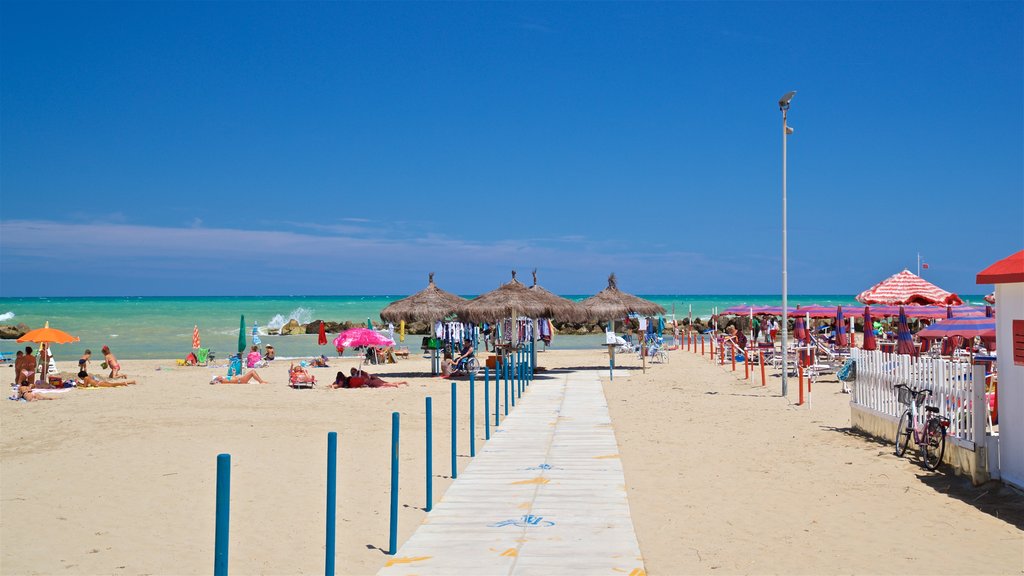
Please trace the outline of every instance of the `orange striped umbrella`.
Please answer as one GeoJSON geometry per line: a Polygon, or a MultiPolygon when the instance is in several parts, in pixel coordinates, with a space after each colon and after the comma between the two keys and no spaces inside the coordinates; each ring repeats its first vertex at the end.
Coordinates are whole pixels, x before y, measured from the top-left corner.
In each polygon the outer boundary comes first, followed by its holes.
{"type": "Polygon", "coordinates": [[[78,337],[72,336],[60,330],[50,328],[47,321],[45,327],[29,331],[24,335],[16,340],[18,342],[51,343],[56,343],[63,344],[81,341],[78,337]]]}
{"type": "Polygon", "coordinates": [[[192,346],[194,350],[200,348],[201,342],[198,327],[195,323],[192,340],[192,346]]]}

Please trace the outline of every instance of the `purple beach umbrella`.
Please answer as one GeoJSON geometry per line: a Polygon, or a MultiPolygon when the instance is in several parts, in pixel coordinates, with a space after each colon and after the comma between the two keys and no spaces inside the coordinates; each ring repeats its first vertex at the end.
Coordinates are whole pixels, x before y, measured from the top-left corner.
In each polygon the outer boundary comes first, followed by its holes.
{"type": "Polygon", "coordinates": [[[908,325],[907,318],[902,306],[900,306],[896,350],[896,354],[905,354],[917,357],[918,352],[914,344],[912,336],[908,325]]]}
{"type": "Polygon", "coordinates": [[[864,336],[862,344],[862,349],[867,350],[873,350],[877,349],[877,343],[873,325],[873,320],[868,306],[864,306],[864,336]]]}
{"type": "Polygon", "coordinates": [[[836,313],[836,328],[835,345],[841,347],[845,347],[848,345],[847,332],[844,315],[841,306],[837,306],[836,313]]]}

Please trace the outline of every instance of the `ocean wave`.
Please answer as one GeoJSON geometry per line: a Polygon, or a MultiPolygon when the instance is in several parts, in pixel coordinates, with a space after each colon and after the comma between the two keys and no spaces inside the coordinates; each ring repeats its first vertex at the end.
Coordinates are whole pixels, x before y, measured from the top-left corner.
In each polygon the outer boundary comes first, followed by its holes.
{"type": "Polygon", "coordinates": [[[266,323],[264,329],[279,329],[291,320],[295,320],[300,324],[307,324],[313,320],[313,310],[302,307],[298,307],[285,315],[277,314],[266,323]]]}
{"type": "Polygon", "coordinates": [[[7,321],[12,319],[15,317],[15,313],[11,311],[2,314],[0,314],[0,321],[7,321]]]}

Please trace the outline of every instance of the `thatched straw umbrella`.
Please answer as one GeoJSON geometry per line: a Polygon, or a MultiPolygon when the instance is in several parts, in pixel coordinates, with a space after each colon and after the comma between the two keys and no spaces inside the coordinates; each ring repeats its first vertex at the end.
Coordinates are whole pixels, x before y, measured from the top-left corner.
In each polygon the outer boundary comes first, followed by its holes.
{"type": "Polygon", "coordinates": [[[443,319],[455,312],[458,307],[467,302],[466,299],[438,288],[434,283],[434,273],[430,272],[428,286],[419,292],[391,303],[381,311],[380,318],[386,322],[425,322],[430,324],[443,319]]]}
{"type": "Polygon", "coordinates": [[[546,317],[569,322],[584,322],[587,318],[587,311],[582,308],[577,302],[559,296],[549,291],[537,284],[537,270],[535,269],[532,274],[533,280],[533,285],[528,289],[539,296],[548,303],[551,315],[546,317]]]}
{"type": "Polygon", "coordinates": [[[608,279],[608,287],[597,294],[581,301],[579,305],[586,311],[592,320],[607,320],[624,317],[631,313],[646,315],[664,314],[666,310],[661,306],[655,303],[621,291],[617,287],[615,274],[613,272],[608,279]]]}
{"type": "Polygon", "coordinates": [[[534,318],[545,317],[552,317],[557,310],[553,310],[551,305],[537,292],[532,291],[516,279],[516,272],[512,270],[512,280],[496,289],[481,295],[459,306],[456,311],[460,318],[473,323],[488,322],[497,322],[506,318],[514,318],[518,316],[525,316],[534,318]]]}

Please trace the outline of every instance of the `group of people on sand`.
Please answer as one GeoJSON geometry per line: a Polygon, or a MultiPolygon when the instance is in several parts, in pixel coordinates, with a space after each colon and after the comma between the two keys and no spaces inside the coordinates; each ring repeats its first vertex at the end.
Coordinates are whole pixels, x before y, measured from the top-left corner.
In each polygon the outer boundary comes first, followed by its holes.
{"type": "MultiPolygon", "coordinates": [[[[56,399],[34,390],[51,389],[49,382],[36,381],[36,372],[38,365],[38,361],[31,346],[27,346],[24,351],[18,351],[15,362],[15,383],[17,390],[13,399],[31,401],[56,399]]],[[[89,367],[92,353],[91,349],[86,349],[78,362],[78,370],[75,381],[76,387],[119,387],[136,384],[135,380],[128,380],[126,375],[122,374],[120,364],[108,346],[104,346],[102,350],[104,357],[104,366],[110,370],[106,380],[102,380],[89,374],[89,367]]]]}

